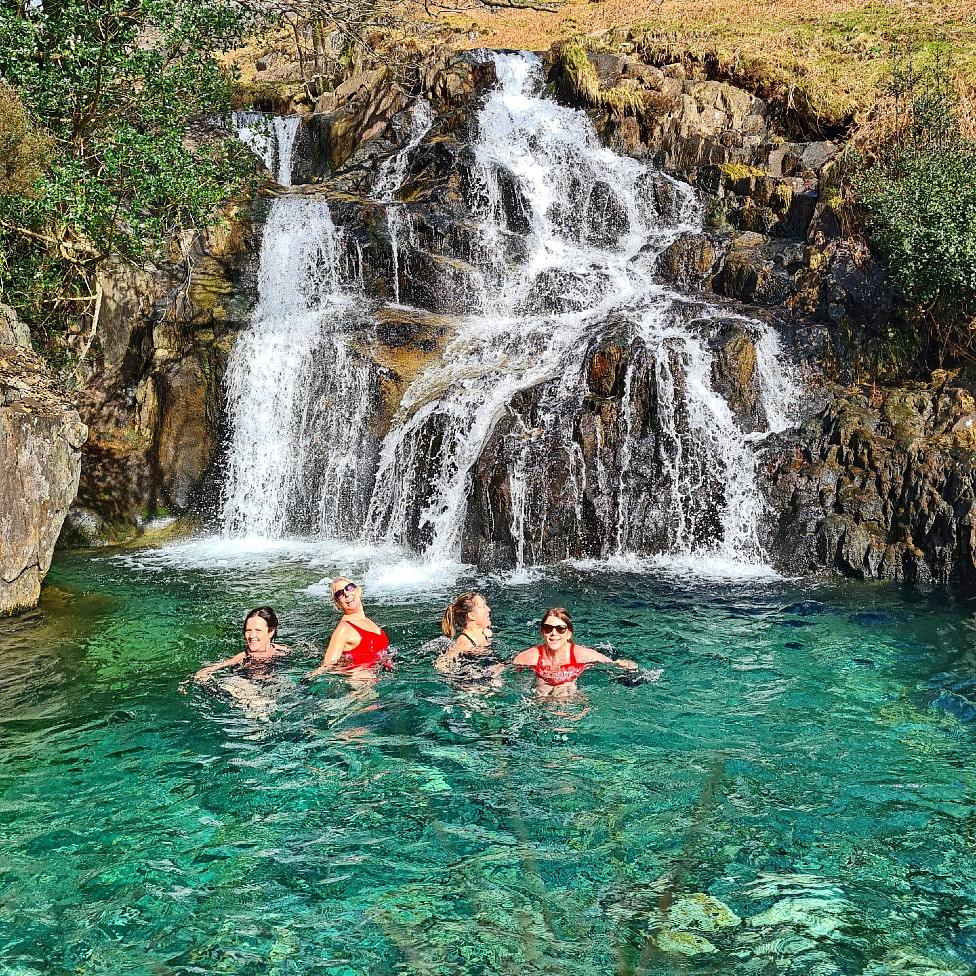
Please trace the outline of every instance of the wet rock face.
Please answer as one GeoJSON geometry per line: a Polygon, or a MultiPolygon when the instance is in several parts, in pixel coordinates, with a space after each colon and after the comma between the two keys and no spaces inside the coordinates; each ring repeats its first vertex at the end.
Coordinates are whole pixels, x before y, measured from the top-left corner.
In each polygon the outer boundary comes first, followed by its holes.
{"type": "Polygon", "coordinates": [[[791,572],[807,572],[819,566],[831,566],[858,578],[894,579],[915,582],[976,584],[976,398],[972,387],[946,383],[944,376],[933,386],[876,390],[870,395],[843,393],[789,441],[779,445],[770,464],[773,506],[779,513],[772,540],[781,565],[791,572]]]}
{"type": "MultiPolygon", "coordinates": [[[[81,450],[88,434],[76,411],[56,388],[46,364],[23,345],[0,344],[0,477],[0,616],[35,605],[67,512],[77,490],[81,463],[81,450]]],[[[16,317],[0,306],[3,320],[11,323],[16,317]]],[[[23,326],[9,332],[24,338],[23,326]]]]}
{"type": "Polygon", "coordinates": [[[256,245],[248,212],[233,208],[222,224],[185,241],[187,263],[147,271],[120,265],[106,267],[98,278],[103,291],[102,311],[90,358],[91,368],[78,394],[78,409],[91,434],[83,450],[81,479],[70,523],[74,540],[93,543],[124,537],[153,513],[179,513],[204,507],[219,438],[223,372],[236,329],[246,322],[255,271],[256,245]]]}
{"type": "MultiPolygon", "coordinates": [[[[707,546],[719,540],[721,530],[716,520],[722,489],[719,472],[710,469],[695,444],[684,405],[685,364],[680,348],[666,342],[654,353],[641,340],[626,341],[624,331],[608,321],[606,333],[585,351],[580,367],[586,379],[583,395],[568,397],[560,380],[542,384],[520,393],[499,422],[472,473],[473,480],[462,557],[489,568],[508,568],[518,563],[552,562],[569,558],[602,558],[622,550],[652,554],[670,551],[679,532],[684,540],[707,546]],[[676,525],[676,495],[681,495],[682,526],[676,525]],[[689,483],[696,485],[692,498],[686,489],[689,483]]],[[[730,323],[718,333],[720,349],[713,362],[716,386],[726,392],[742,430],[755,429],[758,395],[755,383],[755,346],[741,326],[730,323]]]]}

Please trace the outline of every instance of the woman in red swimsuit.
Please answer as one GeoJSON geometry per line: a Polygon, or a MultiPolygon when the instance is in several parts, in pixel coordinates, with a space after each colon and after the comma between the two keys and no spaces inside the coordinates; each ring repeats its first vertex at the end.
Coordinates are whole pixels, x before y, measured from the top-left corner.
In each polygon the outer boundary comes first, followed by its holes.
{"type": "Polygon", "coordinates": [[[327,646],[321,665],[306,677],[311,678],[334,669],[357,671],[362,675],[367,671],[375,671],[381,668],[391,669],[388,637],[382,629],[366,616],[361,599],[361,590],[358,585],[344,577],[334,579],[331,585],[333,601],[343,614],[334,631],[327,646]]]}
{"type": "Polygon", "coordinates": [[[573,624],[566,609],[557,607],[547,610],[542,619],[541,628],[543,643],[522,652],[513,659],[514,666],[534,669],[536,675],[535,690],[542,697],[569,697],[577,692],[576,682],[585,669],[592,664],[609,664],[622,670],[635,671],[639,668],[634,661],[623,659],[614,660],[593,649],[573,644],[573,624]]]}

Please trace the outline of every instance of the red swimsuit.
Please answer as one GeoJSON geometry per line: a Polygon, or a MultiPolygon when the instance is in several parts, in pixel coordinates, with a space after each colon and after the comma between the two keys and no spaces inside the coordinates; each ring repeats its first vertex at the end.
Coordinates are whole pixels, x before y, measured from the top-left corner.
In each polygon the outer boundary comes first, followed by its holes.
{"type": "Polygon", "coordinates": [[[570,643],[570,658],[568,663],[564,665],[554,665],[546,661],[544,654],[544,649],[542,645],[537,646],[539,657],[533,668],[538,678],[544,683],[554,687],[576,681],[586,668],[588,664],[577,662],[575,655],[575,644],[570,643]]]}
{"type": "Polygon", "coordinates": [[[346,620],[349,625],[360,634],[361,639],[359,643],[343,655],[350,667],[375,667],[381,665],[387,669],[391,669],[390,656],[388,652],[389,642],[388,637],[382,629],[377,633],[365,630],[346,620]]]}

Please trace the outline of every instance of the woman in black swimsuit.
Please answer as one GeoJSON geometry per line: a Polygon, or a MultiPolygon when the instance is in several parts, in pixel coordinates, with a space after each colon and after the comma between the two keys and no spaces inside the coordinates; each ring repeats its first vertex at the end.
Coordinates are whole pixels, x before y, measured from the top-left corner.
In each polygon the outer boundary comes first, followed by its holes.
{"type": "Polygon", "coordinates": [[[288,647],[274,643],[278,628],[278,619],[273,608],[265,606],[253,609],[246,616],[243,627],[245,649],[234,656],[204,667],[195,674],[193,680],[200,685],[206,683],[219,671],[232,668],[243,676],[258,681],[269,681],[272,663],[288,655],[288,647]]]}
{"type": "Polygon", "coordinates": [[[490,647],[493,634],[491,627],[490,609],[484,598],[479,593],[467,592],[457,597],[444,613],[441,626],[445,635],[453,640],[452,644],[436,658],[434,667],[443,674],[455,674],[467,665],[474,664],[484,666],[493,665],[500,671],[501,663],[490,647]]]}

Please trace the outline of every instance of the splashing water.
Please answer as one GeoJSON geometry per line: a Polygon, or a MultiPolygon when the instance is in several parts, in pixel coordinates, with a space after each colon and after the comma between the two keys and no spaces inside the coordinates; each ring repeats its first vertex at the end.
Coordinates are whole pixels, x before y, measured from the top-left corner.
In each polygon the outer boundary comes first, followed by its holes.
{"type": "MultiPolygon", "coordinates": [[[[337,232],[322,202],[294,200],[269,220],[262,255],[261,298],[255,325],[234,351],[227,387],[233,427],[224,522],[231,533],[344,532],[383,544],[419,549],[427,561],[448,564],[480,556],[468,534],[473,504],[492,491],[505,502],[489,519],[507,524],[515,565],[573,557],[610,558],[634,552],[763,563],[759,529],[765,506],[756,482],[756,441],[789,425],[797,388],[772,331],[759,322],[737,320],[755,347],[756,421],[749,430],[715,386],[714,336],[736,316],[675,292],[655,278],[655,259],[683,233],[701,229],[700,211],[692,188],[602,146],[586,115],[543,98],[541,63],[531,55],[493,55],[499,83],[480,113],[470,178],[472,215],[478,226],[473,273],[464,293],[469,314],[461,320],[443,353],[407,385],[388,433],[372,452],[355,436],[329,436],[346,417],[351,431],[369,427],[372,377],[353,352],[354,319],[349,296],[363,293],[339,280],[337,232]],[[594,408],[589,369],[606,348],[620,358],[623,381],[618,407],[594,408]],[[281,379],[264,409],[250,377],[272,368],[281,379]],[[311,292],[288,269],[305,260],[311,292]],[[262,473],[253,467],[248,451],[271,461],[262,473]],[[499,478],[484,470],[493,463],[505,466],[499,478]]],[[[407,210],[394,203],[413,153],[433,126],[430,105],[417,102],[406,146],[383,165],[371,195],[388,206],[395,298],[398,303],[398,252],[407,210]]]]}
{"type": "Polygon", "coordinates": [[[239,137],[253,152],[263,160],[267,168],[281,186],[291,186],[293,181],[294,149],[301,122],[300,116],[279,116],[247,111],[233,112],[233,122],[239,137]]]}

